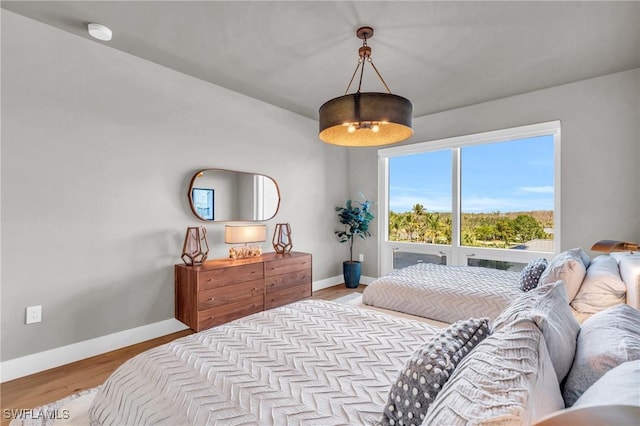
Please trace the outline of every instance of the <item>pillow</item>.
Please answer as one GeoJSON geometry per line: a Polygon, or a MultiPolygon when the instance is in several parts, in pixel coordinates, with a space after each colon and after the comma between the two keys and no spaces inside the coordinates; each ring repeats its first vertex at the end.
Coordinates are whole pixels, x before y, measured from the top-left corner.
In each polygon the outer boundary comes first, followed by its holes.
{"type": "Polygon", "coordinates": [[[640,406],[640,360],[635,360],[622,363],[606,373],[584,392],[573,405],[573,407],[588,406],[615,405],[633,405],[640,406]]]}
{"type": "Polygon", "coordinates": [[[454,369],[463,358],[474,347],[488,335],[488,318],[459,321],[442,330],[441,334],[435,336],[415,352],[402,369],[396,382],[392,386],[389,393],[388,401],[384,409],[381,424],[390,425],[421,423],[429,406],[436,397],[454,369]]]}
{"type": "Polygon", "coordinates": [[[569,302],[573,300],[579,289],[585,276],[588,263],[584,261],[589,259],[585,252],[580,248],[576,248],[561,253],[552,260],[541,276],[539,282],[538,286],[554,283],[559,280],[563,280],[567,289],[567,294],[569,302]]]}
{"type": "Polygon", "coordinates": [[[553,365],[557,375],[558,382],[562,382],[571,368],[576,350],[576,341],[580,329],[580,325],[573,315],[567,300],[566,289],[561,280],[553,284],[542,286],[520,296],[505,309],[492,324],[493,330],[497,330],[512,322],[524,319],[533,321],[543,334],[553,365]]]}
{"type": "Polygon", "coordinates": [[[558,411],[538,420],[534,426],[637,426],[640,415],[640,406],[624,405],[600,405],[596,406],[586,406],[566,409],[558,411]]]}
{"type": "Polygon", "coordinates": [[[516,425],[533,424],[535,420],[564,407],[557,378],[550,360],[544,339],[540,331],[532,321],[524,320],[507,325],[485,339],[460,363],[428,411],[423,425],[512,424],[516,425]]]}
{"type": "Polygon", "coordinates": [[[626,286],[621,278],[616,260],[612,257],[606,255],[602,255],[593,259],[587,271],[581,287],[577,294],[570,305],[579,312],[588,313],[592,314],[603,310],[609,307],[626,302],[626,286]]]}
{"type": "Polygon", "coordinates": [[[577,255],[582,261],[586,269],[587,268],[591,265],[590,264],[591,260],[588,254],[581,248],[575,248],[567,251],[573,254],[573,255],[577,255]]]}
{"type": "Polygon", "coordinates": [[[572,406],[584,392],[608,371],[625,362],[640,359],[640,311],[625,304],[619,304],[593,315],[583,323],[578,336],[576,352],[573,364],[569,372],[563,387],[563,396],[567,407],[572,406]]]}
{"type": "Polygon", "coordinates": [[[547,266],[548,262],[546,258],[539,258],[531,261],[526,265],[520,273],[518,281],[520,289],[525,292],[537,287],[540,278],[547,266]]]}
{"type": "Polygon", "coordinates": [[[626,298],[626,303],[631,306],[637,309],[640,309],[640,253],[628,254],[619,260],[619,267],[621,278],[625,282],[627,291],[626,298]]]}

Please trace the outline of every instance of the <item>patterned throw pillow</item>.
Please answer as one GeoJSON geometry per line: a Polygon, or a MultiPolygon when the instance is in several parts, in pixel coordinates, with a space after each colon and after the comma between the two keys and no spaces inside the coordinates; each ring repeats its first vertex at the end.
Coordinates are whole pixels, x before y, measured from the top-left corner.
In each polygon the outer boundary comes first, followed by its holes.
{"type": "Polygon", "coordinates": [[[440,334],[434,337],[415,352],[402,369],[396,382],[392,384],[381,422],[382,425],[420,425],[425,417],[429,406],[433,401],[460,361],[480,342],[488,335],[488,318],[472,319],[459,321],[442,330],[440,334]]]}
{"type": "Polygon", "coordinates": [[[522,291],[526,292],[537,287],[540,278],[547,266],[548,262],[546,258],[540,258],[530,261],[520,273],[519,278],[519,286],[522,291]]]}

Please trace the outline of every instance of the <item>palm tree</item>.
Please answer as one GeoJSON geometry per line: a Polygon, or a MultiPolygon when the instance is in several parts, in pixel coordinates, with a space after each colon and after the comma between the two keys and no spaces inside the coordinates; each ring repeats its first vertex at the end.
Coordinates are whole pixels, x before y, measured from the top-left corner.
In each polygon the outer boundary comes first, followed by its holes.
{"type": "Polygon", "coordinates": [[[390,210],[389,217],[389,240],[399,241],[399,236],[403,220],[402,216],[390,210]]]}
{"type": "Polygon", "coordinates": [[[431,235],[431,243],[435,243],[439,235],[440,231],[441,223],[439,214],[428,214],[427,219],[427,225],[429,232],[430,237],[431,235]]]}
{"type": "Polygon", "coordinates": [[[410,241],[414,241],[414,238],[419,238],[421,234],[421,224],[423,221],[423,217],[425,213],[425,209],[422,204],[416,203],[412,208],[410,216],[410,221],[408,224],[410,231],[409,233],[410,241]]]}

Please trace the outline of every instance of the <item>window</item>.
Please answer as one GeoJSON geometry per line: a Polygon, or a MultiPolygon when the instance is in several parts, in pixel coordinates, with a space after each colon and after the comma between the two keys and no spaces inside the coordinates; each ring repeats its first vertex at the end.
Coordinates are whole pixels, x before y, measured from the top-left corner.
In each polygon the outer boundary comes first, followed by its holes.
{"type": "Polygon", "coordinates": [[[379,178],[380,190],[380,234],[385,239],[380,242],[381,273],[419,262],[482,266],[519,271],[531,258],[549,256],[559,250],[559,160],[560,128],[559,122],[553,122],[379,150],[380,166],[379,178]]]}

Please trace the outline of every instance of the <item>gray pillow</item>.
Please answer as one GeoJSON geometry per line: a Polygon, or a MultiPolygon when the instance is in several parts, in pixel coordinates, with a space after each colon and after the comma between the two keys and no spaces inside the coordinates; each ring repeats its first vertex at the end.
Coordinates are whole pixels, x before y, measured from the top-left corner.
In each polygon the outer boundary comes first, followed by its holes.
{"type": "Polygon", "coordinates": [[[575,407],[611,405],[633,405],[640,406],[640,360],[624,362],[606,373],[584,392],[580,397],[572,406],[575,407]]]}
{"type": "Polygon", "coordinates": [[[586,275],[578,292],[571,304],[571,306],[579,312],[593,314],[615,305],[625,303],[626,299],[626,286],[621,277],[617,261],[612,257],[606,255],[602,255],[593,259],[586,272],[586,275]]]}
{"type": "Polygon", "coordinates": [[[567,407],[572,406],[582,394],[608,371],[625,362],[640,359],[640,311],[625,304],[619,304],[593,315],[583,323],[578,336],[575,358],[563,387],[563,397],[567,407]]]}
{"type": "Polygon", "coordinates": [[[434,400],[460,361],[480,342],[488,335],[488,318],[472,319],[459,321],[442,330],[440,334],[435,336],[414,353],[402,369],[396,382],[392,384],[381,422],[382,425],[420,424],[425,417],[428,407],[434,400]]]}
{"type": "Polygon", "coordinates": [[[523,269],[520,273],[519,278],[519,285],[521,290],[526,292],[531,290],[537,287],[540,278],[547,266],[548,262],[546,258],[538,258],[529,262],[523,269]]]}
{"type": "Polygon", "coordinates": [[[507,307],[492,324],[492,329],[497,330],[510,323],[525,319],[533,321],[543,334],[559,383],[565,378],[571,367],[576,349],[576,341],[580,329],[580,325],[573,315],[569,306],[565,287],[562,281],[538,287],[522,295],[507,307]]]}

